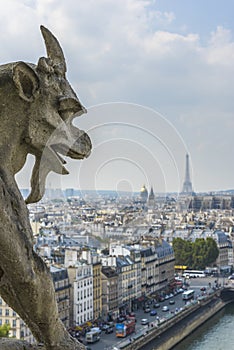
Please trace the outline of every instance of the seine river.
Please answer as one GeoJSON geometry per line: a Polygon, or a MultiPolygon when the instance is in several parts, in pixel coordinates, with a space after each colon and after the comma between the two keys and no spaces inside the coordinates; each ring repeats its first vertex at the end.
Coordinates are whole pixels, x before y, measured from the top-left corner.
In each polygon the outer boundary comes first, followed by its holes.
{"type": "Polygon", "coordinates": [[[175,350],[213,350],[234,349],[234,303],[226,306],[226,308],[221,311],[192,334],[177,346],[172,349],[175,350]]]}

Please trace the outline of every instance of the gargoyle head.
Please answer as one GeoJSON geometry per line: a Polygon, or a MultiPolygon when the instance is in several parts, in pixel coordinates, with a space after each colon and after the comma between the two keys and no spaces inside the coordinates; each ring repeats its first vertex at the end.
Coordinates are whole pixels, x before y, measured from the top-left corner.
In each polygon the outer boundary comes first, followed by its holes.
{"type": "Polygon", "coordinates": [[[47,28],[41,26],[41,30],[45,43],[48,57],[41,57],[36,65],[19,62],[12,65],[12,76],[19,98],[18,109],[27,117],[26,129],[22,134],[21,140],[25,145],[27,152],[33,154],[36,158],[31,180],[31,192],[29,196],[26,200],[26,203],[31,203],[39,201],[44,194],[46,178],[49,172],[53,171],[60,174],[66,174],[68,173],[64,166],[65,162],[61,156],[68,156],[75,159],[82,159],[89,156],[92,147],[89,136],[83,131],[75,127],[72,123],[73,118],[81,115],[86,112],[66,78],[66,65],[63,52],[57,40],[47,28]]]}

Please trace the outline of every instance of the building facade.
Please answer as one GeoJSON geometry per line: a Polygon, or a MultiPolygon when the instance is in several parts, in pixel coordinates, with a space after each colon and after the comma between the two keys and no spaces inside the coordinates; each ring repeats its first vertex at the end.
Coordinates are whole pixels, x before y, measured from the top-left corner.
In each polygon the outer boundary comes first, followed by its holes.
{"type": "Polygon", "coordinates": [[[54,285],[55,291],[55,295],[58,307],[59,316],[65,327],[66,328],[68,329],[70,325],[70,285],[68,276],[68,272],[66,268],[63,268],[54,266],[50,266],[50,270],[52,277],[54,285]]]}
{"type": "Polygon", "coordinates": [[[119,298],[118,293],[119,277],[116,271],[113,267],[107,266],[103,266],[102,269],[102,318],[106,321],[111,321],[116,320],[119,314],[119,298]]]}
{"type": "Polygon", "coordinates": [[[71,326],[81,325],[93,319],[93,272],[92,265],[88,264],[84,261],[78,260],[75,266],[68,268],[68,273],[71,284],[71,302],[72,300],[70,318],[71,316],[71,323],[70,321],[71,326]]]}

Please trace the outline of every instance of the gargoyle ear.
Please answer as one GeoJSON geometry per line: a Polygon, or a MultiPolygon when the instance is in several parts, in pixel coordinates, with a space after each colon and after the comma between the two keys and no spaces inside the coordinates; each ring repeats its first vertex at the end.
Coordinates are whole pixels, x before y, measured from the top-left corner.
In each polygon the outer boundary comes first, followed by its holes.
{"type": "Polygon", "coordinates": [[[37,75],[33,69],[27,64],[23,62],[18,62],[13,68],[13,80],[17,89],[18,89],[20,97],[29,102],[32,102],[34,99],[36,91],[39,89],[39,79],[37,75]]]}

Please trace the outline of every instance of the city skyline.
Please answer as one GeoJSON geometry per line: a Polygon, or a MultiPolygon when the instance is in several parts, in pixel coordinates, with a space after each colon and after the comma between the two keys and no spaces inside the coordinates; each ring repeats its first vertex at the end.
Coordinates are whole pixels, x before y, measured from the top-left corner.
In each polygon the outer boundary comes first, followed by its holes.
{"type": "MultiPolygon", "coordinates": [[[[80,1],[12,0],[4,4],[1,13],[1,64],[21,60],[28,62],[37,63],[39,57],[45,55],[43,42],[39,28],[40,24],[47,26],[59,40],[64,50],[68,68],[68,78],[89,113],[76,120],[76,125],[90,133],[93,144],[93,154],[83,162],[68,162],[70,175],[62,177],[50,177],[47,183],[62,188],[77,187],[88,189],[114,189],[136,191],[144,182],[149,189],[151,184],[156,192],[181,192],[183,183],[185,167],[184,160],[185,154],[189,153],[191,168],[191,180],[195,192],[226,190],[234,188],[233,174],[234,166],[229,155],[233,152],[232,136],[234,103],[233,96],[234,68],[233,64],[234,52],[234,26],[232,18],[234,4],[229,0],[224,3],[220,0],[204,1],[167,0],[145,1],[141,0],[85,2],[80,1]]],[[[20,187],[29,187],[28,179],[31,165],[29,164],[17,177],[20,187]]]]}

